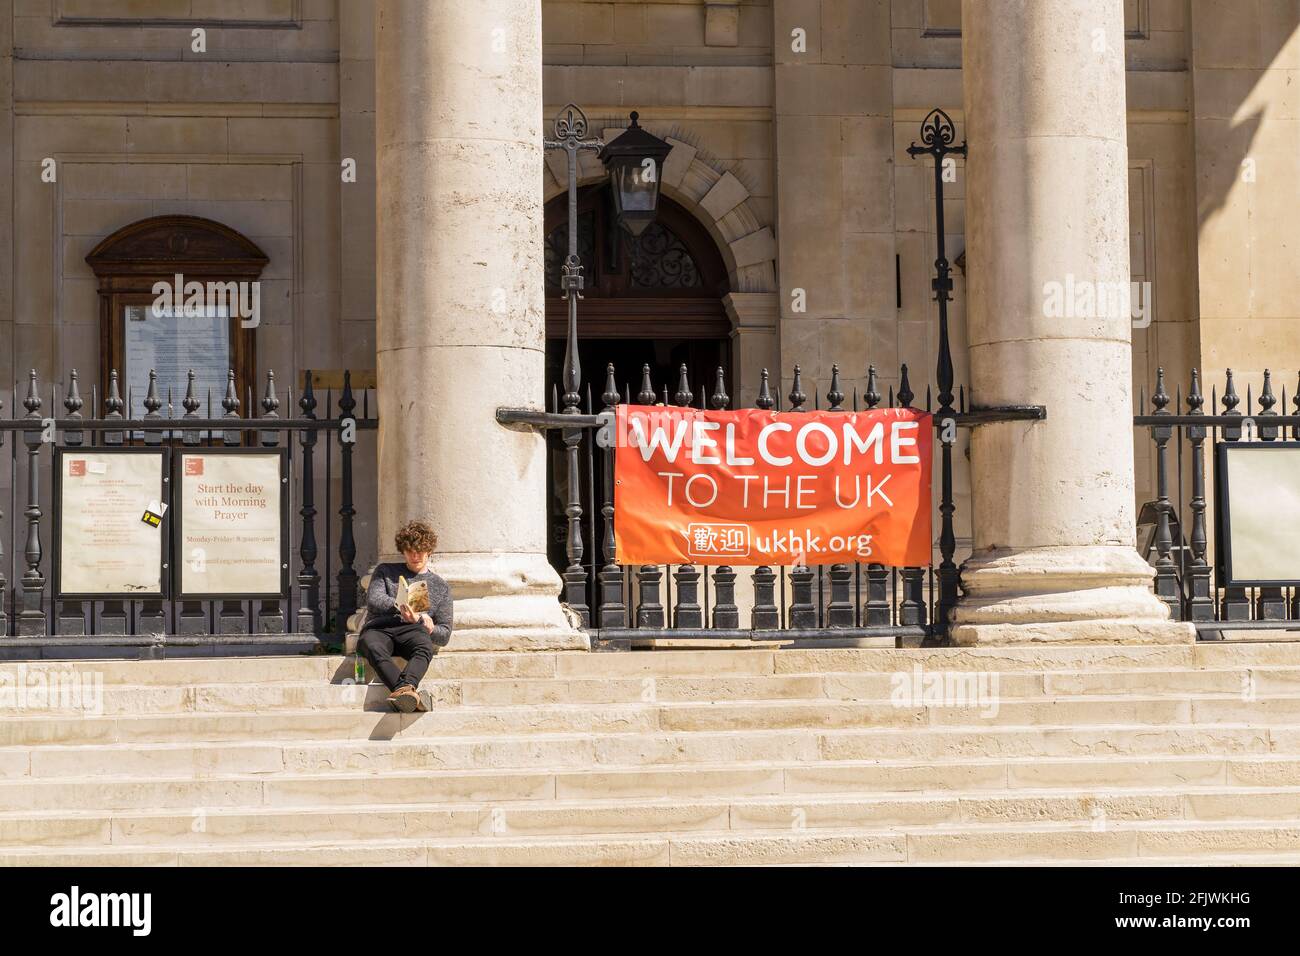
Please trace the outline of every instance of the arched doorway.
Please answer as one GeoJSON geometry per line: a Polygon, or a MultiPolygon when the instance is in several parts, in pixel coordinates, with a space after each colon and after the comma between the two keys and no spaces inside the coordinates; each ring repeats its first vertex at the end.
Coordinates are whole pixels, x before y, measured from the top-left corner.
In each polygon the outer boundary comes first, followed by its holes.
{"type": "MultiPolygon", "coordinates": [[[[578,309],[579,360],[582,368],[584,407],[589,390],[594,411],[600,409],[608,363],[613,363],[620,392],[629,387],[634,401],[640,385],[642,366],[648,364],[660,401],[666,385],[670,396],[676,391],[680,366],[686,363],[696,399],[712,390],[716,369],[721,366],[731,382],[731,325],[722,300],[730,290],[725,262],[707,231],[684,207],[661,194],[657,220],[635,239],[616,224],[607,183],[582,188],[578,202],[578,238],[585,285],[578,309]]],[[[545,220],[546,358],[546,406],[551,409],[561,384],[567,331],[567,306],[560,290],[561,267],[567,252],[567,196],[561,194],[546,205],[545,220]]],[[[565,566],[564,476],[567,465],[558,434],[551,432],[550,559],[561,571],[565,566]]],[[[582,476],[584,500],[590,488],[600,488],[602,462],[597,459],[593,473],[582,476]]],[[[591,568],[595,547],[588,547],[583,561],[591,568]]]]}
{"type": "Polygon", "coordinates": [[[112,372],[119,373],[121,397],[128,402],[127,415],[142,415],[150,372],[155,372],[158,395],[178,407],[187,389],[189,369],[195,370],[197,393],[206,414],[226,393],[229,373],[233,372],[235,393],[246,414],[256,376],[255,331],[259,317],[241,318],[240,307],[260,300],[253,295],[269,258],[254,242],[224,224],[195,216],[167,215],[141,220],[122,227],[98,243],[85,259],[98,280],[101,353],[99,381],[100,394],[106,394],[112,372]],[[160,283],[173,291],[161,298],[156,290],[160,283]]]}
{"type": "MultiPolygon", "coordinates": [[[[730,324],[721,300],[729,292],[726,265],[708,233],[690,213],[668,197],[661,197],[657,220],[635,239],[619,227],[614,219],[608,184],[585,187],[579,194],[579,249],[585,283],[578,314],[579,353],[585,382],[592,383],[595,395],[603,385],[606,362],[614,362],[619,381],[639,381],[641,365],[649,362],[654,380],[661,385],[670,373],[675,386],[678,366],[683,362],[701,376],[720,365],[728,369],[730,324]]],[[[549,202],[546,209],[545,273],[547,325],[547,386],[560,382],[568,311],[558,285],[562,263],[567,251],[567,197],[562,195],[549,202]]]]}

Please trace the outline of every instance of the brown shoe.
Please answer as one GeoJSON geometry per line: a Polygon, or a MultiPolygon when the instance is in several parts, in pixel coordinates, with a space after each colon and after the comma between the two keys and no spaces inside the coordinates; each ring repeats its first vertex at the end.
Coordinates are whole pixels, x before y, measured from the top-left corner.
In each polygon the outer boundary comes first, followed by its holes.
{"type": "Polygon", "coordinates": [[[432,697],[430,691],[422,689],[417,691],[417,702],[416,711],[421,712],[427,712],[431,710],[432,706],[432,697]]]}
{"type": "Polygon", "coordinates": [[[419,703],[419,697],[415,687],[408,685],[402,685],[392,692],[388,698],[390,705],[396,710],[403,713],[411,713],[415,711],[419,703]]]}

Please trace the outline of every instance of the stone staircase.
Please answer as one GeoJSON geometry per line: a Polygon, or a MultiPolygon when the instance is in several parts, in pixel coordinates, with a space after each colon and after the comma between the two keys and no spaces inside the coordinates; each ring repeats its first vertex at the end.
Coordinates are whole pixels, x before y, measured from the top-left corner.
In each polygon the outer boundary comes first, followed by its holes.
{"type": "Polygon", "coordinates": [[[1300,643],[1136,647],[664,650],[624,653],[443,653],[424,682],[438,702],[431,714],[398,715],[385,711],[383,687],[352,685],[352,658],[318,656],[127,661],[0,663],[0,862],[7,864],[641,864],[1280,863],[1300,863],[1300,643]],[[898,701],[898,682],[937,673],[997,676],[997,701],[898,701]],[[72,701],[34,701],[37,687],[67,687],[72,680],[102,680],[101,713],[72,701]]]}

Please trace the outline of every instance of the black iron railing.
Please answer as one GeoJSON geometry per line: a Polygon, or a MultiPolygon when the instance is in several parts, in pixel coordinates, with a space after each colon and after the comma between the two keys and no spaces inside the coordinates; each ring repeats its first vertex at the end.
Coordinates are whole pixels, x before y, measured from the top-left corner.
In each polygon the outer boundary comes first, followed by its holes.
{"type": "MultiPolygon", "coordinates": [[[[939,643],[946,638],[949,613],[958,596],[951,452],[958,429],[992,421],[1041,420],[1046,414],[1042,406],[990,409],[968,408],[964,387],[954,394],[955,407],[935,409],[930,386],[920,409],[934,413],[937,445],[935,486],[939,493],[938,562],[922,567],[891,568],[876,564],[762,566],[752,569],[749,609],[743,613],[737,601],[739,576],[733,567],[618,565],[615,556],[612,447],[599,447],[595,432],[608,422],[618,403],[718,409],[735,409],[721,367],[704,382],[682,364],[673,393],[665,383],[656,388],[645,365],[636,392],[628,382],[619,387],[610,364],[598,408],[588,386],[580,413],[565,413],[559,395],[553,395],[551,412],[503,408],[496,414],[500,423],[556,430],[562,436],[566,462],[579,461],[577,473],[567,470],[560,481],[566,496],[564,600],[598,641],[619,646],[638,640],[684,638],[841,641],[852,638],[887,637],[939,643]]],[[[839,366],[833,366],[823,405],[820,391],[807,395],[800,367],[795,366],[785,405],[771,390],[768,370],[763,369],[754,408],[792,412],[917,407],[906,364],[901,366],[898,387],[880,391],[876,367],[869,367],[864,391],[842,392],[839,366]]]]}
{"type": "Polygon", "coordinates": [[[52,385],[44,398],[35,370],[30,373],[24,390],[15,384],[8,405],[11,418],[0,417],[0,478],[8,477],[8,501],[0,500],[0,636],[292,634],[341,637],[358,601],[355,536],[354,453],[358,433],[377,429],[367,388],[354,393],[350,373],[344,373],[341,389],[326,389],[321,402],[308,371],[300,394],[278,390],[273,372],[267,372],[264,393],[255,406],[250,388],[240,400],[232,371],[215,415],[212,395],[198,396],[192,371],[185,396],[159,395],[153,372],[146,395],[121,397],[115,370],[104,395],[92,389],[88,407],[73,370],[64,389],[52,385]],[[288,508],[283,516],[283,540],[290,543],[286,587],[280,595],[250,599],[97,598],[93,600],[62,599],[54,593],[51,571],[61,558],[61,542],[48,531],[59,503],[52,500],[54,450],[205,448],[287,449],[288,508]],[[323,548],[318,537],[319,501],[325,513],[323,548]]]}
{"type": "MultiPolygon", "coordinates": [[[[1223,527],[1213,527],[1224,514],[1221,501],[1216,508],[1219,450],[1224,443],[1254,442],[1274,444],[1300,439],[1300,385],[1294,397],[1295,413],[1287,414],[1286,387],[1277,398],[1271,372],[1266,369],[1257,400],[1248,384],[1244,408],[1232,370],[1226,370],[1223,395],[1212,385],[1208,400],[1197,370],[1192,370],[1186,395],[1179,384],[1171,396],[1160,368],[1148,411],[1145,390],[1140,396],[1135,426],[1149,430],[1155,456],[1156,498],[1143,506],[1139,518],[1139,550],[1155,566],[1155,593],[1169,605],[1173,619],[1194,622],[1202,640],[1217,640],[1234,631],[1300,629],[1300,583],[1235,587],[1225,579],[1223,527]]],[[[1300,529],[1278,525],[1283,534],[1294,536],[1300,529]]],[[[1285,523],[1294,517],[1278,513],[1278,521],[1285,523]]],[[[1285,497],[1295,491],[1278,488],[1276,493],[1285,497]]]]}

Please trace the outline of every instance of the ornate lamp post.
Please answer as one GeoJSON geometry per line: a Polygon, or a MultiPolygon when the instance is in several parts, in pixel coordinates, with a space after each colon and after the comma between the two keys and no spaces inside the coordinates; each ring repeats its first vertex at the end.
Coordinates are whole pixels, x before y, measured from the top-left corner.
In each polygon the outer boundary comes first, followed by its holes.
{"type": "Polygon", "coordinates": [[[937,416],[943,430],[941,446],[943,496],[940,507],[941,523],[940,545],[942,561],[938,570],[939,594],[936,611],[936,624],[946,630],[949,615],[958,598],[958,570],[954,561],[956,543],[953,525],[954,505],[951,492],[952,478],[952,422],[956,413],[953,403],[954,370],[949,337],[948,305],[953,287],[945,246],[944,203],[944,173],[947,156],[966,156],[967,144],[955,145],[956,129],[948,115],[936,108],[923,121],[920,129],[922,145],[912,144],[907,151],[911,157],[930,155],[934,161],[934,175],[936,239],[935,277],[932,282],[939,313],[939,346],[936,372],[940,407],[937,416]]]}
{"type": "MultiPolygon", "coordinates": [[[[621,226],[636,237],[654,220],[657,209],[661,165],[672,146],[638,126],[638,113],[632,112],[630,128],[605,146],[600,139],[588,139],[588,119],[580,108],[572,103],[562,108],[553,121],[553,139],[543,141],[546,149],[564,149],[567,163],[568,245],[561,276],[561,289],[567,301],[567,334],[563,373],[562,415],[580,415],[581,368],[577,340],[577,305],[585,282],[578,250],[578,200],[577,171],[579,150],[597,150],[611,176],[616,214],[621,226]]],[[[565,427],[563,434],[568,463],[567,514],[568,519],[567,554],[569,564],[564,574],[566,603],[580,616],[585,627],[590,625],[590,610],[586,602],[586,574],[582,562],[580,475],[579,458],[582,429],[565,427]]]]}

